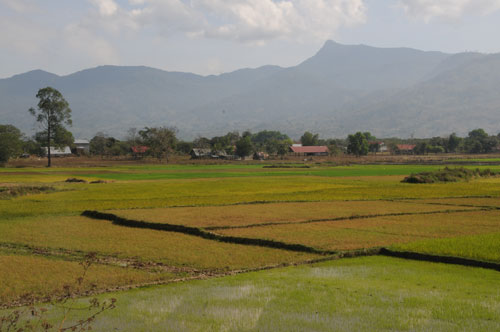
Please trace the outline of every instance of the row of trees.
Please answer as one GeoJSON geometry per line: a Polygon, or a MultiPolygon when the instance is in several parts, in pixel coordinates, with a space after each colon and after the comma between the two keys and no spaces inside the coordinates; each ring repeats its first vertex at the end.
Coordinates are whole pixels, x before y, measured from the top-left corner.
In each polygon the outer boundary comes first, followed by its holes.
{"type": "Polygon", "coordinates": [[[211,138],[199,137],[192,141],[186,141],[178,140],[176,136],[177,130],[171,127],[147,127],[141,130],[134,128],[129,129],[125,139],[121,141],[115,138],[99,133],[90,140],[90,153],[93,155],[114,156],[125,155],[130,153],[132,147],[137,146],[147,146],[148,148],[146,155],[153,156],[160,160],[164,159],[168,160],[168,156],[173,153],[188,154],[194,148],[209,149],[215,153],[223,152],[229,155],[236,155],[242,157],[247,156],[257,151],[263,151],[274,155],[282,155],[286,154],[292,141],[288,136],[277,131],[262,131],[255,134],[247,131],[240,135],[238,132],[230,132],[222,136],[216,136],[211,138]]]}
{"type": "MultiPolygon", "coordinates": [[[[385,140],[390,151],[398,152],[397,144],[414,144],[413,153],[421,155],[431,153],[454,153],[458,152],[475,154],[482,153],[492,153],[500,144],[500,133],[496,136],[490,136],[482,129],[475,129],[468,133],[468,137],[462,138],[453,133],[447,137],[436,137],[429,139],[414,139],[410,140],[390,139],[385,140]]],[[[380,145],[376,138],[368,132],[358,132],[354,134],[347,137],[347,152],[356,156],[366,155],[370,152],[379,152],[380,145]]]]}
{"type": "Polygon", "coordinates": [[[475,154],[484,153],[490,153],[496,149],[500,144],[500,134],[493,136],[488,135],[483,129],[476,129],[469,132],[467,137],[463,138],[459,137],[454,133],[446,138],[436,137],[418,142],[414,150],[415,154],[440,153],[450,153],[459,152],[475,154]]]}
{"type": "MultiPolygon", "coordinates": [[[[168,161],[170,154],[187,154],[194,148],[210,149],[214,153],[224,152],[229,155],[236,155],[242,157],[250,155],[255,152],[265,152],[271,155],[283,156],[287,154],[289,147],[293,142],[287,135],[277,131],[261,131],[257,133],[246,131],[241,134],[237,132],[230,132],[222,136],[216,136],[211,138],[199,137],[192,141],[182,141],[177,138],[177,129],[170,127],[146,127],[140,130],[133,128],[129,129],[124,140],[120,140],[102,133],[96,134],[90,141],[90,154],[102,156],[122,156],[131,155],[132,147],[139,146],[146,146],[147,150],[144,155],[154,157],[161,161],[168,161]]],[[[59,124],[51,126],[50,137],[48,128],[37,133],[31,138],[24,136],[19,129],[11,125],[0,125],[0,163],[5,163],[9,157],[17,156],[23,153],[45,156],[47,144],[57,147],[72,146],[74,136],[65,128],[59,124]]],[[[445,138],[439,137],[428,139],[416,139],[412,140],[388,139],[384,140],[390,150],[397,152],[397,144],[406,143],[413,143],[415,147],[413,153],[417,154],[462,152],[467,153],[489,153],[495,150],[500,144],[500,136],[490,136],[482,129],[475,129],[464,138],[452,134],[445,138]]],[[[300,139],[303,146],[318,145],[328,146],[331,154],[347,153],[359,156],[366,155],[370,152],[378,152],[380,145],[376,138],[368,132],[358,132],[348,136],[346,140],[338,139],[320,139],[319,135],[305,132],[300,139]]]]}
{"type": "MultiPolygon", "coordinates": [[[[293,142],[287,135],[277,131],[264,130],[254,134],[248,131],[242,133],[230,132],[223,136],[218,136],[210,138],[199,137],[191,142],[178,140],[176,136],[177,130],[171,127],[146,127],[141,130],[130,128],[124,141],[100,133],[96,134],[90,142],[90,151],[91,155],[112,156],[129,155],[133,146],[147,146],[145,153],[160,160],[167,160],[172,153],[188,153],[194,148],[202,148],[217,152],[223,151],[227,154],[243,157],[256,152],[265,152],[271,155],[285,155],[293,142]]],[[[19,155],[23,152],[29,154],[43,155],[47,152],[48,166],[51,167],[51,152],[50,147],[61,147],[73,145],[74,137],[64,126],[72,126],[71,111],[69,105],[60,92],[50,87],[39,90],[36,96],[39,100],[37,110],[30,108],[28,112],[35,117],[41,128],[32,138],[25,137],[20,130],[11,125],[0,125],[0,163],[5,163],[10,157],[19,155]]],[[[482,129],[476,129],[468,133],[468,137],[462,138],[453,133],[447,138],[435,137],[431,139],[414,140],[416,144],[413,152],[417,154],[452,152],[479,153],[490,153],[500,144],[500,134],[496,136],[490,136],[482,129]]],[[[328,145],[331,154],[337,154],[343,151],[358,156],[365,155],[369,152],[377,152],[380,146],[375,137],[368,132],[358,132],[348,136],[347,140],[329,139],[320,139],[318,134],[305,131],[300,140],[303,146],[328,145]]],[[[396,144],[397,139],[388,139],[391,150],[397,151],[396,144]]]]}

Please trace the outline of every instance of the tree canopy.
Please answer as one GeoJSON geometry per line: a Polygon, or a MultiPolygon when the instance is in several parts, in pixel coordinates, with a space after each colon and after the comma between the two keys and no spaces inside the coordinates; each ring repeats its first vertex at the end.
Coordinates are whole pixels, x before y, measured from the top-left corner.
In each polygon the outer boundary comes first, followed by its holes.
{"type": "Polygon", "coordinates": [[[319,141],[319,135],[317,134],[312,134],[311,132],[307,131],[301,136],[300,140],[302,145],[305,146],[313,146],[318,145],[319,141]]]}
{"type": "Polygon", "coordinates": [[[164,157],[168,163],[168,158],[170,154],[175,148],[177,141],[176,132],[177,134],[177,129],[173,127],[146,127],[142,130],[139,131],[139,136],[140,135],[144,144],[149,147],[149,152],[161,161],[164,157]]]}
{"type": "Polygon", "coordinates": [[[22,137],[23,136],[20,130],[14,126],[10,125],[0,125],[0,164],[4,164],[12,157],[18,155],[22,153],[22,148],[23,144],[22,137]]]}
{"type": "Polygon", "coordinates": [[[497,137],[493,136],[489,136],[483,129],[476,129],[469,132],[468,137],[465,138],[464,143],[464,148],[466,152],[471,153],[487,153],[492,152],[494,148],[498,145],[498,141],[497,137]]]}
{"type": "Polygon", "coordinates": [[[253,145],[250,136],[245,136],[241,138],[236,142],[236,153],[239,157],[243,158],[249,155],[253,152],[253,145]]]}
{"type": "Polygon", "coordinates": [[[51,87],[47,87],[39,90],[36,96],[39,100],[38,105],[38,111],[31,107],[28,112],[33,115],[42,128],[42,130],[39,134],[44,138],[47,147],[48,167],[51,167],[51,154],[50,147],[62,144],[61,140],[69,139],[64,125],[72,126],[71,114],[71,110],[68,103],[59,91],[51,87]]]}
{"type": "Polygon", "coordinates": [[[356,134],[348,136],[348,145],[347,149],[348,153],[356,155],[356,156],[367,155],[369,150],[369,146],[368,141],[364,133],[360,132],[357,132],[356,134]]]}

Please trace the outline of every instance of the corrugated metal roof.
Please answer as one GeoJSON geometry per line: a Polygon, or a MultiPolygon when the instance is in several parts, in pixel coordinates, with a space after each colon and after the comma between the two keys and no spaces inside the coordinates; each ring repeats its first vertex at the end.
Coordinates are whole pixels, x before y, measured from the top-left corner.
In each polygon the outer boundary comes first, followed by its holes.
{"type": "Polygon", "coordinates": [[[295,153],[328,153],[328,147],[324,146],[290,146],[291,150],[295,153]]]}
{"type": "MultiPolygon", "coordinates": [[[[50,153],[52,156],[63,155],[71,155],[71,150],[69,146],[67,146],[63,148],[50,147],[50,153]]],[[[45,153],[47,154],[48,152],[47,147],[44,147],[45,153]]]]}
{"type": "Polygon", "coordinates": [[[75,139],[74,142],[74,144],[89,144],[89,141],[84,139],[75,139]]]}

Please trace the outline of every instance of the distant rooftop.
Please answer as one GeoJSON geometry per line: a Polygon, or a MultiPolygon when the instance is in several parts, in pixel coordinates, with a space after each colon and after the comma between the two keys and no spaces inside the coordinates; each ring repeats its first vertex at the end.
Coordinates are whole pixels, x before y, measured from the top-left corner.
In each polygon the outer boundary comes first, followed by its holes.
{"type": "Polygon", "coordinates": [[[324,146],[291,146],[291,150],[295,153],[328,153],[328,147],[324,146]]]}

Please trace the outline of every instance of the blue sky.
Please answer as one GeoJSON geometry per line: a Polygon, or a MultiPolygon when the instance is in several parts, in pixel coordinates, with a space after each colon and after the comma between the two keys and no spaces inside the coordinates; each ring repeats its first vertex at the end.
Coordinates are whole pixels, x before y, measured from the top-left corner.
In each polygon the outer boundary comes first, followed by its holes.
{"type": "Polygon", "coordinates": [[[35,69],[42,69],[61,75],[104,64],[123,65],[144,65],[171,71],[185,71],[205,75],[226,72],[246,67],[256,67],[268,64],[292,66],[313,55],[328,38],[347,44],[365,44],[383,47],[411,47],[426,50],[437,50],[452,53],[471,51],[490,53],[500,53],[500,0],[237,0],[0,0],[0,77],[5,77],[35,69]]]}

